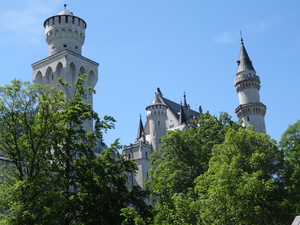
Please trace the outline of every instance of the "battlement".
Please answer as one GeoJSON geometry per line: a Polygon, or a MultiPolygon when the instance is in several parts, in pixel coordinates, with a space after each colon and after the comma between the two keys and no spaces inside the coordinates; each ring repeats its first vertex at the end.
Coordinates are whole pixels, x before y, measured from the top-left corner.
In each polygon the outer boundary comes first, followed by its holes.
{"type": "Polygon", "coordinates": [[[85,21],[78,17],[74,16],[70,13],[69,14],[57,15],[49,18],[44,22],[45,32],[46,41],[49,47],[49,55],[52,55],[67,49],[81,55],[81,49],[85,39],[85,30],[87,26],[85,21]]]}
{"type": "Polygon", "coordinates": [[[245,116],[250,115],[258,114],[264,116],[265,116],[266,112],[266,107],[263,103],[259,102],[251,102],[246,104],[240,105],[235,109],[236,115],[237,113],[238,118],[241,118],[245,116]]]}
{"type": "Polygon", "coordinates": [[[253,88],[254,89],[260,90],[260,79],[257,75],[251,74],[241,74],[236,78],[234,82],[234,86],[236,87],[236,91],[239,92],[245,89],[253,88]]]}

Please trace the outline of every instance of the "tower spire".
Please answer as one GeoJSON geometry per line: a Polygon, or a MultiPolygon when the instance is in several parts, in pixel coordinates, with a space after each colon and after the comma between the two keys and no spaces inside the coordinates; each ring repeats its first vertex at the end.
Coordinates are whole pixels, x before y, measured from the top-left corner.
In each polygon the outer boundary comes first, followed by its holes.
{"type": "Polygon", "coordinates": [[[184,96],[183,94],[184,100],[184,107],[187,107],[188,106],[186,100],[186,95],[184,90],[184,96]]]}
{"type": "Polygon", "coordinates": [[[143,125],[141,115],[140,113],[139,127],[138,125],[137,141],[138,140],[141,138],[142,138],[144,128],[143,125]]]}
{"type": "Polygon", "coordinates": [[[238,62],[237,60],[238,66],[238,73],[243,71],[250,70],[255,71],[254,67],[253,66],[249,56],[244,45],[244,42],[242,36],[241,37],[241,41],[240,54],[238,62]]]}
{"type": "Polygon", "coordinates": [[[179,123],[179,125],[181,125],[185,123],[187,123],[187,121],[183,108],[182,104],[180,107],[179,123]]]}
{"type": "Polygon", "coordinates": [[[240,54],[238,62],[238,68],[236,76],[237,76],[234,83],[236,90],[238,94],[240,104],[235,111],[238,117],[238,118],[242,120],[244,126],[252,125],[257,132],[265,133],[266,131],[264,118],[266,111],[266,106],[260,102],[259,92],[260,88],[260,80],[259,76],[257,76],[249,56],[246,50],[242,36],[241,37],[241,43],[240,54]]]}

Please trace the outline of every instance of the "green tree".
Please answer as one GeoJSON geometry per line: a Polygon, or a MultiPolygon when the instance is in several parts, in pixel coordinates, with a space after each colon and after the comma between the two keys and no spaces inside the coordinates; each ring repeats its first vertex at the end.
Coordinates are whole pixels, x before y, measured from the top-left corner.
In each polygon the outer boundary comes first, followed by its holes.
{"type": "MultiPolygon", "coordinates": [[[[134,172],[137,164],[131,160],[126,161],[123,156],[117,153],[120,147],[117,141],[104,151],[97,157],[94,152],[97,144],[103,142],[102,134],[114,126],[114,118],[107,116],[102,121],[92,109],[90,105],[82,101],[84,91],[83,84],[85,75],[79,77],[75,85],[76,93],[72,98],[66,99],[64,93],[60,91],[58,87],[50,87],[13,80],[12,84],[0,88],[0,148],[4,156],[10,160],[11,166],[5,168],[4,181],[0,183],[0,207],[7,213],[2,215],[2,224],[120,224],[125,218],[121,215],[121,209],[130,205],[136,208],[141,217],[149,217],[149,210],[143,200],[145,192],[138,189],[128,190],[126,184],[127,180],[125,172],[134,172]],[[84,129],[84,123],[88,120],[94,120],[95,128],[93,132],[89,132],[84,129]]],[[[61,85],[68,86],[65,82],[61,81],[61,85]]]]}
{"type": "Polygon", "coordinates": [[[157,152],[152,153],[151,158],[151,163],[150,178],[147,185],[151,190],[152,199],[155,201],[155,209],[157,213],[155,217],[156,224],[163,221],[170,224],[194,224],[196,220],[196,214],[192,207],[193,203],[197,197],[194,193],[194,189],[195,185],[194,180],[208,169],[208,163],[211,156],[211,152],[214,145],[222,143],[229,127],[239,128],[239,125],[231,121],[230,117],[225,113],[221,113],[219,119],[207,113],[201,115],[198,121],[195,121],[196,126],[184,131],[177,130],[168,132],[166,136],[162,138],[162,144],[157,152]]]}
{"type": "Polygon", "coordinates": [[[196,186],[195,190],[199,197],[196,204],[200,210],[198,216],[198,222],[201,224],[263,224],[285,224],[280,219],[280,209],[281,199],[278,195],[276,178],[280,169],[282,159],[282,155],[277,146],[275,141],[270,138],[267,134],[257,133],[249,129],[240,129],[237,131],[232,129],[227,132],[224,143],[215,146],[213,150],[213,155],[210,160],[209,164],[209,168],[204,174],[199,176],[196,180],[196,186]]]}
{"type": "Polygon", "coordinates": [[[284,155],[284,169],[281,176],[283,180],[284,185],[284,189],[286,192],[286,198],[284,203],[286,211],[289,215],[289,220],[292,221],[295,216],[300,214],[300,188],[299,190],[300,182],[300,120],[292,125],[288,126],[287,130],[283,134],[280,142],[280,146],[283,151],[284,155]]]}

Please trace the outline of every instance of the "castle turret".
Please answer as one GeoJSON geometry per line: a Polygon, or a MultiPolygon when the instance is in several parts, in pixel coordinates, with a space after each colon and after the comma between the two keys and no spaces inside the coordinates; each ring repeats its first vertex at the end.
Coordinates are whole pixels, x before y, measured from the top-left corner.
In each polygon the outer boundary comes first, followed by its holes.
{"type": "Polygon", "coordinates": [[[81,50],[84,43],[85,35],[85,30],[87,26],[86,22],[80,18],[75,16],[65,8],[60,13],[45,20],[44,24],[46,41],[48,45],[49,51],[49,55],[53,55],[66,49],[81,55],[81,50]]]}
{"type": "Polygon", "coordinates": [[[168,107],[163,103],[162,102],[160,98],[161,93],[162,92],[158,91],[155,96],[150,105],[146,108],[147,112],[147,118],[149,122],[150,143],[152,144],[154,152],[155,151],[157,151],[160,143],[161,141],[162,136],[164,136],[166,132],[167,109],[168,107]]]}
{"type": "Polygon", "coordinates": [[[234,85],[238,94],[240,104],[235,111],[238,117],[242,122],[243,126],[253,125],[255,132],[267,133],[266,132],[264,117],[266,113],[266,106],[260,102],[259,89],[260,91],[260,79],[257,75],[244,45],[243,39],[241,38],[240,56],[238,62],[238,68],[234,85]]]}
{"type": "MultiPolygon", "coordinates": [[[[61,88],[65,93],[67,98],[71,98],[74,96],[75,92],[74,84],[78,76],[83,74],[87,74],[86,81],[84,85],[86,92],[83,96],[83,100],[88,103],[93,104],[93,93],[88,93],[88,88],[90,87],[94,88],[98,80],[98,63],[82,56],[81,53],[82,46],[85,38],[85,30],[87,26],[86,22],[67,10],[65,4],[65,9],[56,15],[45,20],[44,24],[46,40],[48,46],[49,56],[37,62],[32,64],[33,71],[32,78],[34,83],[53,86],[57,84],[59,78],[74,86],[71,88],[61,88]]],[[[92,121],[86,121],[84,126],[86,130],[92,131],[93,125],[92,121]]]]}

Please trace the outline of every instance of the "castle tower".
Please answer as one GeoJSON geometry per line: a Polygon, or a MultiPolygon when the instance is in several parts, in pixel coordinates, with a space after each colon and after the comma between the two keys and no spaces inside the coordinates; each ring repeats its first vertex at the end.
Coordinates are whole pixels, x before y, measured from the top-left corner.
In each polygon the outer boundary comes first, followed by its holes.
{"type": "Polygon", "coordinates": [[[240,56],[238,62],[238,68],[234,85],[238,94],[240,104],[235,111],[238,117],[242,122],[243,126],[253,125],[255,132],[267,133],[266,132],[264,117],[266,112],[266,106],[260,102],[259,89],[260,91],[260,78],[256,74],[256,72],[248,55],[244,45],[243,39],[241,38],[240,56]]]}
{"type": "MultiPolygon", "coordinates": [[[[93,104],[93,98],[92,93],[88,93],[88,87],[94,88],[98,79],[98,68],[99,64],[89,59],[82,56],[82,45],[84,44],[85,36],[85,30],[87,26],[86,22],[66,9],[66,4],[64,9],[60,13],[45,20],[44,24],[46,41],[48,45],[49,56],[37,62],[32,64],[33,71],[32,76],[33,82],[41,84],[54,86],[58,82],[58,78],[61,78],[69,83],[73,85],[79,75],[87,74],[86,81],[84,85],[86,92],[83,97],[83,100],[88,103],[93,104]]],[[[65,92],[67,98],[73,97],[75,93],[75,88],[66,88],[61,91],[65,92]]],[[[87,131],[93,131],[93,125],[92,121],[86,121],[84,127],[87,131]]]]}
{"type": "Polygon", "coordinates": [[[162,138],[166,133],[167,108],[169,108],[163,103],[162,102],[160,98],[161,94],[159,91],[155,96],[151,103],[146,109],[147,113],[147,117],[149,124],[150,144],[152,144],[153,150],[157,151],[162,138]]]}

